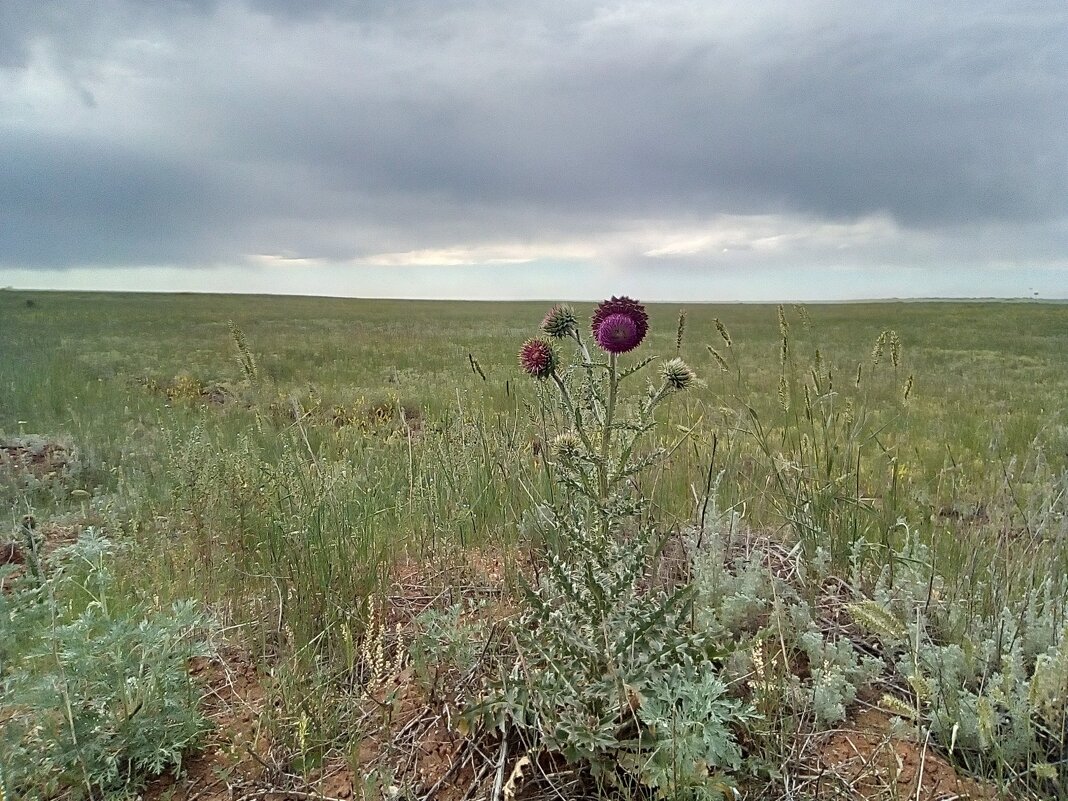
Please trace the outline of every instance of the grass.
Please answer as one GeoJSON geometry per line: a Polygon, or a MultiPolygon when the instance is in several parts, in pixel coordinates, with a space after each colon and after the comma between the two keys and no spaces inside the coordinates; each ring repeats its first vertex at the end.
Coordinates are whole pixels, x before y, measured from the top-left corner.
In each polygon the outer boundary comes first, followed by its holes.
{"type": "MultiPolygon", "coordinates": [[[[538,504],[560,501],[546,462],[556,414],[546,392],[517,370],[515,353],[545,313],[545,303],[467,303],[230,296],[18,292],[0,291],[0,434],[7,438],[34,433],[73,444],[78,469],[59,476],[0,473],[0,496],[14,528],[23,514],[102,529],[128,545],[115,556],[114,580],[131,607],[194,599],[275,671],[274,735],[311,768],[328,755],[350,749],[359,706],[336,701],[373,644],[368,601],[387,594],[391,566],[405,559],[459,569],[475,552],[500,554],[507,578],[521,574],[539,548],[538,504]],[[244,364],[230,321],[247,346],[244,364]]],[[[886,570],[908,572],[905,551],[920,542],[930,555],[926,570],[978,622],[1020,603],[1045,577],[1068,574],[1068,358],[1068,305],[1034,303],[882,303],[784,307],[781,323],[775,306],[688,306],[681,354],[705,383],[661,409],[652,447],[665,446],[671,455],[639,481],[657,528],[669,532],[695,523],[706,489],[714,483],[717,509],[739,511],[751,529],[803,545],[807,559],[823,559],[870,595],[886,570]],[[884,331],[896,331],[901,355],[891,360],[888,342],[876,365],[872,348],[884,331]]],[[[650,306],[650,338],[639,353],[675,354],[679,306],[650,306]]],[[[967,619],[953,618],[960,639],[973,632],[967,619]]]]}

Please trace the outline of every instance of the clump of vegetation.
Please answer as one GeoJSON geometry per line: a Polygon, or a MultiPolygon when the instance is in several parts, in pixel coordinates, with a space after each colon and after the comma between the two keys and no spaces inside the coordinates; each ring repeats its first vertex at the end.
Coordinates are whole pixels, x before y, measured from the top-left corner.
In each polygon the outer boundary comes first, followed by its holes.
{"type": "Polygon", "coordinates": [[[505,662],[487,697],[473,709],[480,721],[508,736],[514,733],[526,753],[552,752],[589,771],[596,784],[604,790],[653,791],[664,797],[719,798],[734,784],[728,775],[742,764],[734,730],[750,716],[747,704],[729,696],[718,666],[727,653],[709,631],[694,627],[692,587],[658,588],[649,584],[661,548],[660,533],[641,515],[647,503],[628,483],[664,455],[664,451],[640,452],[639,439],[654,428],[656,407],[672,395],[694,387],[698,377],[680,357],[662,364],[658,384],[650,384],[642,397],[624,404],[620,386],[654,362],[650,357],[622,370],[617,357],[636,348],[647,334],[648,320],[643,305],[624,297],[603,302],[593,313],[592,334],[605,356],[592,358],[569,305],[552,308],[541,325],[552,339],[574,341],[577,359],[566,369],[554,343],[546,339],[529,339],[518,354],[521,367],[534,378],[552,382],[558,391],[563,430],[554,438],[550,460],[559,493],[541,508],[548,548],[538,565],[539,581],[525,590],[526,608],[514,622],[515,662],[505,662]]]}
{"type": "Polygon", "coordinates": [[[870,598],[851,605],[850,612],[859,625],[878,639],[892,664],[899,689],[886,703],[909,725],[930,736],[971,771],[1017,782],[1061,797],[1068,789],[1063,769],[1068,756],[1068,624],[1065,619],[1068,578],[1063,574],[1038,575],[1014,597],[1006,597],[1004,588],[991,588],[991,604],[969,610],[944,594],[945,579],[930,570],[931,552],[921,543],[912,542],[905,552],[892,580],[884,573],[870,598]]]}
{"type": "MultiPolygon", "coordinates": [[[[913,381],[906,378],[896,408],[870,409],[863,394],[842,397],[817,348],[810,369],[798,369],[785,310],[779,307],[781,429],[768,425],[750,405],[743,406],[750,434],[769,461],[771,497],[800,548],[790,552],[791,578],[777,575],[759,549],[733,558],[720,530],[722,515],[707,513],[713,484],[711,471],[699,523],[676,536],[672,579],[666,588],[653,584],[669,542],[632,480],[681,445],[641,450],[639,440],[655,429],[655,409],[664,398],[697,385],[693,371],[677,356],[661,365],[661,384],[630,400],[630,414],[619,414],[620,383],[653,363],[650,357],[620,371],[615,357],[636,347],[646,335],[644,308],[626,298],[612,298],[595,312],[592,333],[608,359],[590,359],[570,307],[554,306],[542,324],[550,339],[529,339],[519,353],[522,370],[558,389],[561,414],[542,411],[564,429],[554,437],[548,468],[558,488],[535,513],[546,549],[514,630],[515,662],[505,661],[489,695],[474,709],[502,735],[515,732],[527,753],[559,753],[571,764],[586,765],[601,790],[649,790],[668,797],[720,797],[741,783],[721,771],[760,773],[758,754],[790,752],[782,731],[843,722],[859,693],[873,694],[880,682],[898,688],[883,695],[889,710],[911,709],[916,738],[932,740],[967,770],[1044,793],[1061,787],[1059,767],[1065,758],[1065,706],[1064,582],[1052,575],[1012,594],[997,587],[986,610],[965,610],[935,594],[945,583],[929,549],[916,541],[899,510],[897,453],[886,445],[901,427],[913,381]],[[578,358],[565,369],[553,340],[574,339],[578,358]],[[754,748],[745,764],[734,733],[745,731],[754,748]],[[780,719],[770,726],[754,726],[761,713],[780,719]],[[672,709],[670,727],[650,711],[672,709]],[[658,694],[672,675],[670,700],[658,694]],[[849,583],[827,585],[837,575],[848,575],[849,583]],[[778,674],[769,682],[768,653],[778,674]]],[[[878,335],[872,357],[873,366],[888,352],[896,383],[903,363],[901,340],[891,329],[878,335]]],[[[675,352],[681,350],[685,317],[680,315],[675,352]]],[[[863,370],[858,370],[852,389],[862,390],[863,370]]],[[[721,323],[718,330],[729,348],[732,340],[721,323]]]]}
{"type": "Polygon", "coordinates": [[[29,522],[25,522],[28,571],[20,577],[5,576],[5,590],[0,596],[0,680],[5,701],[0,726],[0,796],[13,798],[120,798],[138,789],[144,779],[178,767],[206,729],[198,708],[199,694],[187,672],[188,659],[204,650],[205,617],[189,602],[164,610],[145,604],[133,604],[116,593],[110,563],[116,546],[108,539],[88,529],[77,544],[41,557],[29,522]]]}

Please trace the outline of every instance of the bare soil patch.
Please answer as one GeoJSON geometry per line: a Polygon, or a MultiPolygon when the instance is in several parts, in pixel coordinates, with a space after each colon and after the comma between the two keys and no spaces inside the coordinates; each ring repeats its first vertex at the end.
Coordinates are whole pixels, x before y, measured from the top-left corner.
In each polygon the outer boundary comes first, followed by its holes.
{"type": "MultiPolygon", "coordinates": [[[[432,697],[407,665],[367,693],[362,727],[366,732],[357,752],[343,759],[339,754],[308,775],[299,776],[282,769],[267,732],[261,728],[268,680],[256,667],[249,653],[230,647],[212,658],[197,658],[190,665],[190,673],[204,683],[203,710],[214,727],[198,751],[187,760],[179,776],[167,775],[152,781],[143,794],[144,801],[322,801],[411,796],[460,801],[494,778],[460,724],[463,696],[474,676],[449,675],[432,697]]],[[[394,636],[398,628],[409,642],[415,617],[432,607],[443,607],[466,596],[491,601],[478,609],[479,621],[491,628],[509,611],[498,604],[505,567],[500,553],[474,551],[463,554],[459,563],[430,565],[415,559],[396,564],[384,610],[384,630],[394,636]]]]}
{"type": "Polygon", "coordinates": [[[215,657],[194,657],[189,666],[190,674],[203,683],[202,710],[213,726],[200,749],[185,762],[180,776],[166,775],[150,782],[143,794],[145,801],[229,801],[270,786],[265,780],[268,772],[270,741],[260,727],[264,698],[260,676],[248,654],[234,648],[226,648],[215,657]]]}
{"type": "Polygon", "coordinates": [[[0,440],[0,472],[6,471],[16,474],[21,473],[28,474],[40,479],[67,471],[77,463],[77,457],[71,444],[65,441],[52,439],[39,435],[27,435],[0,440]]]}
{"type": "Polygon", "coordinates": [[[878,709],[871,708],[856,711],[842,727],[811,739],[802,755],[814,768],[809,780],[817,797],[852,799],[859,801],[990,801],[1000,797],[994,788],[963,776],[928,742],[916,742],[891,735],[890,714],[878,709]]]}

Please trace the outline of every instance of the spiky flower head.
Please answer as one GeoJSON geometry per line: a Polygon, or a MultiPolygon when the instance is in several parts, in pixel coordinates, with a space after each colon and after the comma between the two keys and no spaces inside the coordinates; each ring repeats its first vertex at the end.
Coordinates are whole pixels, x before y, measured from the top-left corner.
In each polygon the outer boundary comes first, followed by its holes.
{"type": "Polygon", "coordinates": [[[556,304],[547,313],[541,324],[542,331],[551,337],[558,338],[563,338],[578,330],[578,326],[573,307],[567,304],[556,304]]]}
{"type": "Polygon", "coordinates": [[[571,461],[578,457],[581,451],[581,439],[573,432],[564,432],[557,436],[552,443],[552,450],[555,457],[563,461],[571,461]]]}
{"type": "Polygon", "coordinates": [[[598,327],[595,334],[598,345],[605,351],[615,354],[624,353],[634,349],[641,341],[638,328],[633,318],[625,314],[612,314],[605,318],[598,327]]]}
{"type": "Polygon", "coordinates": [[[533,338],[526,341],[521,348],[518,355],[519,364],[525,372],[538,379],[546,379],[552,374],[558,362],[557,356],[552,346],[546,339],[533,338]]]}
{"type": "MultiPolygon", "coordinates": [[[[646,336],[648,329],[648,316],[643,305],[625,296],[614,297],[599,304],[593,314],[591,325],[592,332],[600,347],[613,353],[623,353],[637,347],[646,336]],[[601,329],[610,319],[619,316],[628,318],[633,326],[633,333],[623,339],[619,320],[613,321],[614,329],[601,334],[601,329]],[[604,342],[617,343],[610,347],[604,342]]],[[[629,332],[630,328],[624,329],[629,332]]]]}
{"type": "Polygon", "coordinates": [[[696,375],[692,369],[680,358],[673,358],[664,364],[661,371],[662,378],[671,389],[678,391],[684,390],[691,386],[696,379],[696,375]]]}

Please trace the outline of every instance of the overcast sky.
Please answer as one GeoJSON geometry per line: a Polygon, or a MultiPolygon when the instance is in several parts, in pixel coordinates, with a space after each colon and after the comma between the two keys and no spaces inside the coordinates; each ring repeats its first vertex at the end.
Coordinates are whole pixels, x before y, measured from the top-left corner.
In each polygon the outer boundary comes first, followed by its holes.
{"type": "Polygon", "coordinates": [[[590,299],[621,293],[666,300],[834,299],[902,296],[1068,296],[1068,5],[1063,0],[991,2],[653,0],[649,2],[427,0],[0,0],[0,286],[205,291],[257,291],[365,296],[590,299]]]}

